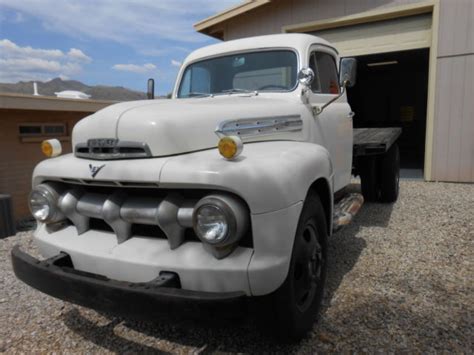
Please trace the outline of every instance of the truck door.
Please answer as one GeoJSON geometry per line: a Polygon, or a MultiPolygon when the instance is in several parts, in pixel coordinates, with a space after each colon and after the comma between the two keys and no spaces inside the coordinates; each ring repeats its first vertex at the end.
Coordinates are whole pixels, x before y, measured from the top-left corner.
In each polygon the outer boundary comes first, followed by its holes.
{"type": "MultiPolygon", "coordinates": [[[[334,191],[338,191],[350,183],[352,164],[352,144],[353,140],[352,129],[352,117],[351,108],[347,102],[346,93],[343,96],[324,109],[322,113],[314,116],[311,134],[314,142],[323,145],[329,151],[332,160],[334,175],[334,191]]],[[[340,93],[340,91],[335,53],[329,48],[315,46],[311,48],[308,66],[315,72],[315,77],[311,87],[311,91],[308,96],[311,109],[324,104],[340,93]]]]}

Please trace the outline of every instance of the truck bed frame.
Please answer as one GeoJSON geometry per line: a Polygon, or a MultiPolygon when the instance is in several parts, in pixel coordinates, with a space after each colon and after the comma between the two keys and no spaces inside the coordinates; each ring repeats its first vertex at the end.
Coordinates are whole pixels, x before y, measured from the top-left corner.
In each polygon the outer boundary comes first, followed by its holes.
{"type": "Polygon", "coordinates": [[[353,130],[353,157],[356,157],[372,155],[377,155],[386,153],[399,137],[402,131],[402,129],[398,127],[392,127],[388,128],[358,128],[353,130]]]}

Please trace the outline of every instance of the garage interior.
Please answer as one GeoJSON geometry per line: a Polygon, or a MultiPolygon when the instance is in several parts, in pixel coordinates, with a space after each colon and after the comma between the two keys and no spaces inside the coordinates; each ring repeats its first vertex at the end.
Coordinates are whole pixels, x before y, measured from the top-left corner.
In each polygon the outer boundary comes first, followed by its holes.
{"type": "Polygon", "coordinates": [[[355,114],[354,121],[354,127],[400,127],[404,130],[399,140],[401,160],[401,169],[407,169],[412,177],[422,177],[424,161],[428,90],[429,48],[414,50],[377,54],[373,55],[358,56],[357,85],[348,90],[348,100],[355,114]]]}

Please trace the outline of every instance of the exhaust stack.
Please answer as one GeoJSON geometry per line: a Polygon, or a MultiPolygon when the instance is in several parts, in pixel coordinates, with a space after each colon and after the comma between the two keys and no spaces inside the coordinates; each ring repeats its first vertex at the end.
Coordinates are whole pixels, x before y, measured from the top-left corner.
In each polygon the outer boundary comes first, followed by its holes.
{"type": "Polygon", "coordinates": [[[33,82],[33,91],[34,91],[33,95],[36,96],[40,96],[38,92],[38,87],[36,82],[33,82]]]}
{"type": "Polygon", "coordinates": [[[149,80],[148,78],[147,89],[147,99],[152,100],[150,99],[154,99],[154,79],[150,78],[149,80]]]}

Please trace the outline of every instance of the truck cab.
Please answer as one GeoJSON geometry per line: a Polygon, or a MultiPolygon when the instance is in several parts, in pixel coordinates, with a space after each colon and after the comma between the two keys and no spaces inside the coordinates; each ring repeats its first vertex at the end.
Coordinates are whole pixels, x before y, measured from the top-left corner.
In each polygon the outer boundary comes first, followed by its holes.
{"type": "MultiPolygon", "coordinates": [[[[321,38],[302,34],[283,34],[236,40],[205,47],[190,54],[180,69],[171,100],[149,100],[119,103],[106,108],[80,121],[73,129],[73,153],[61,155],[59,141],[43,141],[43,148],[50,157],[34,169],[30,208],[38,223],[34,238],[45,260],[36,260],[16,247],[11,254],[16,275],[31,286],[53,296],[96,309],[133,316],[153,316],[164,304],[184,302],[218,303],[224,301],[263,299],[268,323],[280,337],[299,339],[311,327],[320,307],[327,275],[328,239],[337,227],[347,223],[363,202],[361,194],[345,194],[353,172],[373,177],[366,189],[377,185],[375,177],[380,154],[388,152],[396,137],[374,158],[368,154],[354,155],[353,113],[347,101],[346,88],[355,84],[355,59],[339,59],[337,50],[321,38]]],[[[398,177],[391,175],[392,186],[398,177]]]]}

